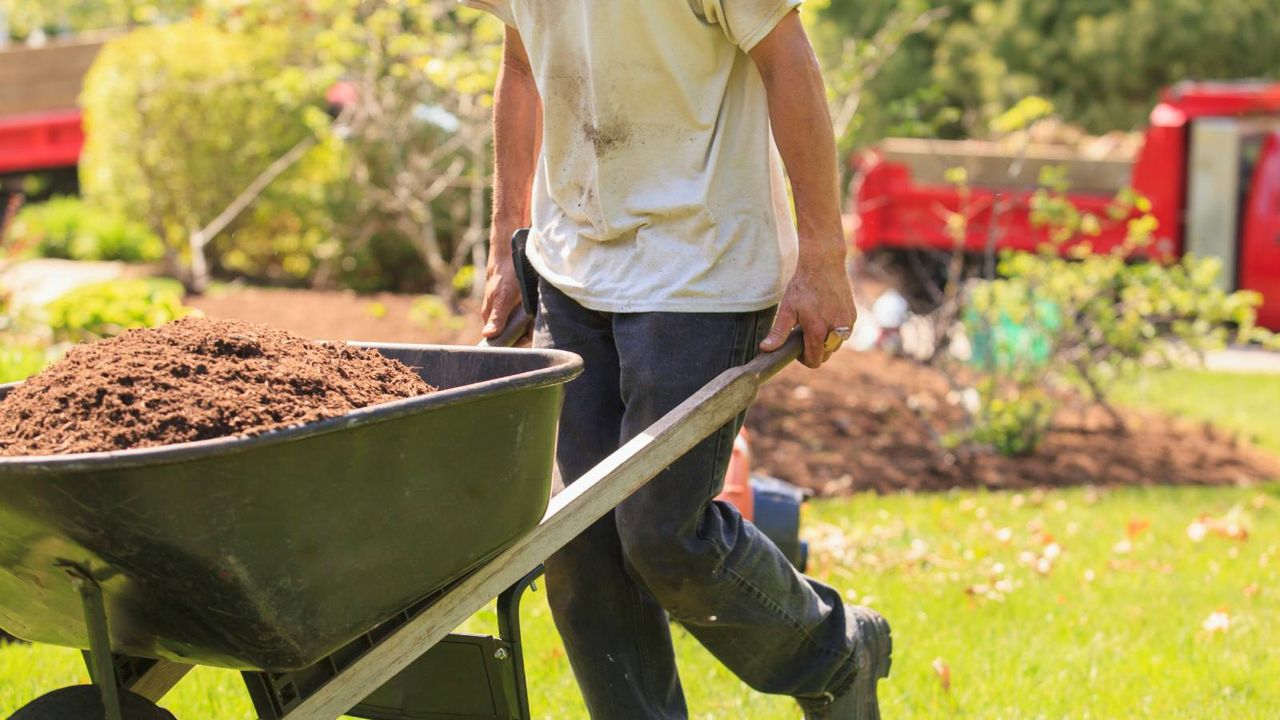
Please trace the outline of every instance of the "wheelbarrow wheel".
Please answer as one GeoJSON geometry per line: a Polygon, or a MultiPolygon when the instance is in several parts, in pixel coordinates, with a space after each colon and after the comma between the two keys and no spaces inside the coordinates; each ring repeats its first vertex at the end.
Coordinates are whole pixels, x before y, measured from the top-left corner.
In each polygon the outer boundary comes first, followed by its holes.
{"type": "MultiPolygon", "coordinates": [[[[59,689],[43,695],[20,709],[8,720],[104,720],[106,716],[99,689],[93,685],[78,685],[59,689]]],[[[173,714],[136,694],[121,689],[120,696],[123,720],[177,720],[173,714]]]]}

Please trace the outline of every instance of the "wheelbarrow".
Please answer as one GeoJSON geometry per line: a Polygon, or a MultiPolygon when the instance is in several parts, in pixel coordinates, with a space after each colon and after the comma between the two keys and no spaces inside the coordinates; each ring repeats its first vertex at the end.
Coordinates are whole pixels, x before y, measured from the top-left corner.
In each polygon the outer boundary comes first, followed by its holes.
{"type": "Polygon", "coordinates": [[[155,705],[195,664],[240,670],[261,720],[332,720],[346,714],[378,720],[528,719],[519,629],[519,600],[543,561],[700,441],[749,406],[762,382],[802,353],[798,330],[781,349],[725,372],[553,498],[550,494],[555,438],[564,385],[582,369],[578,356],[554,350],[362,344],[414,368],[441,391],[360,410],[327,421],[261,434],[110,453],[0,459],[0,626],[23,639],[83,649],[93,684],[55,690],[17,711],[12,720],[90,719],[133,720],[174,717],[155,705]],[[496,597],[499,601],[498,636],[451,633],[496,597]]]}

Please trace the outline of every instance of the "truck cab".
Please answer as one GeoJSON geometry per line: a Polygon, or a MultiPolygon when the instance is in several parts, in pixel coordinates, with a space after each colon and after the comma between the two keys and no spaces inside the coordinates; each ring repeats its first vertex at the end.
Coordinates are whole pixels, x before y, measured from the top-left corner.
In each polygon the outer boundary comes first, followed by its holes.
{"type": "MultiPolygon", "coordinates": [[[[1172,88],[1152,114],[1153,123],[1179,130],[1185,147],[1185,210],[1182,219],[1181,252],[1203,257],[1216,257],[1224,264],[1220,284],[1227,292],[1242,289],[1261,292],[1265,303],[1259,310],[1259,324],[1274,329],[1280,328],[1280,86],[1257,84],[1188,84],[1172,88]]],[[[1146,177],[1143,182],[1155,185],[1156,178],[1146,177]]]]}

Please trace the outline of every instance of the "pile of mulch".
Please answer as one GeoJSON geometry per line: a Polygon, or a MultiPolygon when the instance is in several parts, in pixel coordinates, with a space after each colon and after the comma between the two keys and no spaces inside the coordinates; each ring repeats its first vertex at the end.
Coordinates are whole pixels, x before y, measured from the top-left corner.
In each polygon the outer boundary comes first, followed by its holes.
{"type": "Polygon", "coordinates": [[[817,373],[794,364],[765,385],[748,416],[754,467],[825,495],[840,495],[855,491],[944,490],[957,487],[1016,488],[1083,485],[1234,485],[1280,478],[1280,460],[1251,446],[1247,441],[1204,424],[1153,414],[1127,414],[1127,434],[1117,433],[1107,415],[1099,409],[1069,408],[1058,414],[1054,429],[1033,456],[1014,458],[984,453],[962,461],[940,452],[931,431],[920,420],[921,413],[938,418],[956,417],[961,411],[948,402],[948,386],[939,375],[908,361],[873,352],[840,351],[817,373]]]}
{"type": "Polygon", "coordinates": [[[78,453],[148,447],[237,435],[250,435],[339,416],[355,409],[432,392],[433,388],[409,368],[374,351],[316,341],[249,322],[190,317],[157,328],[131,331],[112,339],[73,348],[66,357],[19,386],[0,403],[0,455],[12,456],[78,453]]]}

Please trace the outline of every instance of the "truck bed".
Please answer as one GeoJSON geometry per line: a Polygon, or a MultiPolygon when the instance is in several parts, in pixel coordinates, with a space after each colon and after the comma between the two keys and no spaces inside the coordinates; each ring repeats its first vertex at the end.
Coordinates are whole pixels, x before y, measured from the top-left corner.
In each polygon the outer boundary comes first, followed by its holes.
{"type": "Polygon", "coordinates": [[[83,79],[107,37],[102,35],[93,35],[54,40],[40,47],[18,46],[0,51],[0,118],[16,115],[73,109],[77,107],[83,79]]]}
{"type": "Polygon", "coordinates": [[[914,182],[924,185],[946,185],[945,174],[951,168],[965,168],[969,185],[976,187],[1025,189],[1037,187],[1041,169],[1050,166],[1065,169],[1071,191],[1112,195],[1130,183],[1135,156],[1133,149],[1117,145],[1107,157],[1091,158],[1068,146],[1047,144],[1008,145],[996,142],[969,140],[956,141],[929,139],[889,138],[878,144],[879,153],[885,161],[900,164],[910,169],[914,182]]]}

